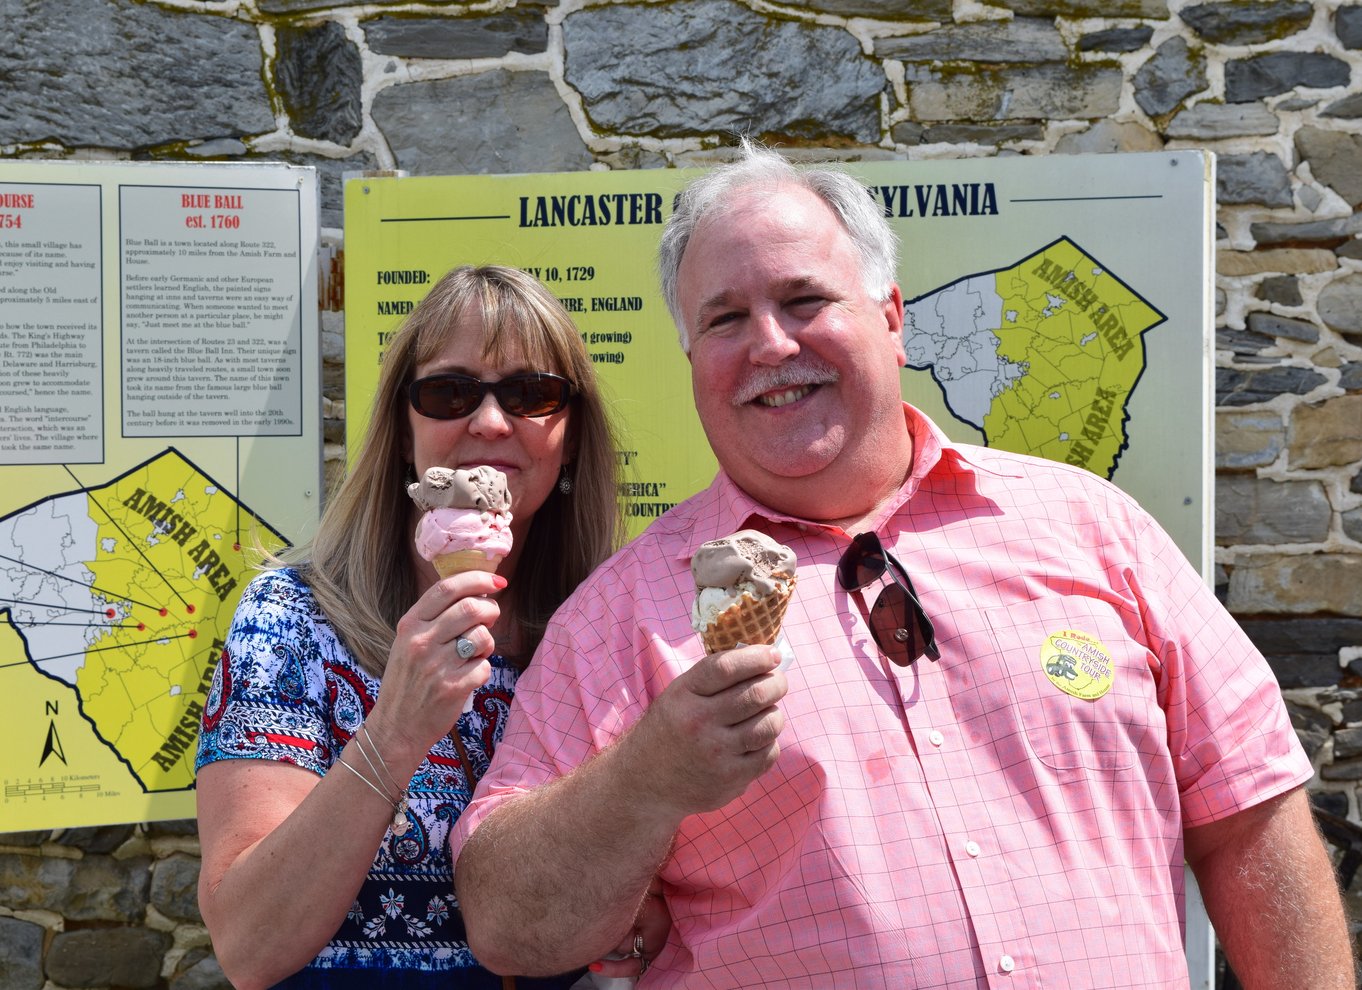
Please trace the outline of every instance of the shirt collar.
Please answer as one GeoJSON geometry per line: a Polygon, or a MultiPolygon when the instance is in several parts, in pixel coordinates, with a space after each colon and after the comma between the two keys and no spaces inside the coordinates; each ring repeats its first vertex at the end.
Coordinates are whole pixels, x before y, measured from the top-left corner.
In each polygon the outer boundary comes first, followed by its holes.
{"type": "MultiPolygon", "coordinates": [[[[983,462],[978,455],[979,448],[953,443],[928,416],[905,401],[903,407],[905,426],[911,434],[914,448],[912,470],[897,494],[884,505],[880,518],[888,519],[910,500],[928,478],[937,475],[952,474],[971,479],[978,472],[1004,477],[1020,477],[1019,472],[1000,471],[997,466],[983,462]]],[[[688,559],[702,543],[727,536],[743,528],[751,528],[754,519],[768,523],[821,528],[827,524],[781,513],[762,504],[736,485],[721,468],[708,490],[710,506],[695,522],[682,555],[688,559]]]]}

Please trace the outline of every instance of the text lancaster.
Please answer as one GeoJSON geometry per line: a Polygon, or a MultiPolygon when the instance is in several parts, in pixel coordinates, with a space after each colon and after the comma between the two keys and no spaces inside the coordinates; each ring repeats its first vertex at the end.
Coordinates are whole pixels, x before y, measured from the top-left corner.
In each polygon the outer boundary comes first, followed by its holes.
{"type": "Polygon", "coordinates": [[[519,197],[519,226],[523,228],[548,227],[566,227],[661,224],[663,199],[660,193],[611,193],[592,195],[575,195],[525,196],[519,197]]]}

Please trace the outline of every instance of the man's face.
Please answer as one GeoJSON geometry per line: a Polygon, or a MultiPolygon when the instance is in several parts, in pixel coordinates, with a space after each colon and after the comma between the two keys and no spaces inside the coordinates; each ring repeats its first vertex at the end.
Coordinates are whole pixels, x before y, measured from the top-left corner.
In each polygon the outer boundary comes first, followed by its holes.
{"type": "Polygon", "coordinates": [[[905,362],[901,344],[902,300],[896,286],[884,301],[874,300],[863,287],[856,249],[834,213],[817,195],[796,186],[739,189],[725,208],[702,221],[689,241],[678,272],[678,300],[690,336],[693,391],[699,416],[721,465],[742,488],[776,508],[793,509],[783,494],[799,492],[798,501],[807,501],[809,482],[815,482],[829,513],[811,518],[841,518],[830,502],[838,486],[856,485],[895,422],[903,433],[898,368],[905,362]]]}

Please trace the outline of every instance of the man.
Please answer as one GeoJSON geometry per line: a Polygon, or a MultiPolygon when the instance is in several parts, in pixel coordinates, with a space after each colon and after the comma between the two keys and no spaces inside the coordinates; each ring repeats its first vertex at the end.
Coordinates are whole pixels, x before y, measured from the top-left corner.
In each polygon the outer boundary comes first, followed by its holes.
{"type": "Polygon", "coordinates": [[[544,974],[587,962],[620,941],[656,873],[675,924],[644,985],[698,987],[1142,987],[1187,985],[1181,938],[1183,856],[1192,864],[1236,972],[1247,987],[1352,987],[1350,952],[1337,889],[1300,786],[1311,775],[1269,670],[1166,535],[1125,494],[1069,466],[952,443],[900,397],[902,309],[892,235],[859,184],[831,170],[796,171],[772,153],[745,148],[742,160],[697,182],[680,199],[662,242],[662,283],[691,362],[696,406],[722,470],[710,488],[675,508],[600,569],[559,611],[517,693],[517,710],[490,770],[456,829],[457,885],[474,953],[491,969],[544,974]],[[707,657],[690,625],[690,556],[701,543],[745,527],[762,529],[799,554],[799,581],[783,630],[798,659],[782,673],[774,647],[746,647],[707,657]]]}

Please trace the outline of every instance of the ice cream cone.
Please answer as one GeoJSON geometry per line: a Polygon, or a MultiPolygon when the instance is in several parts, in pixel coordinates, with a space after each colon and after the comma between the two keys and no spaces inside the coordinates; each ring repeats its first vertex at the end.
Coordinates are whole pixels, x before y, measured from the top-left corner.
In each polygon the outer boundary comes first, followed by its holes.
{"type": "Polygon", "coordinates": [[[504,558],[498,555],[490,556],[480,550],[463,550],[438,555],[433,558],[432,562],[441,578],[469,571],[480,571],[495,572],[504,558]]]}
{"type": "Polygon", "coordinates": [[[770,594],[759,598],[744,592],[738,601],[717,615],[714,620],[700,631],[708,655],[743,645],[775,644],[797,579],[792,575],[786,584],[770,594]]]}

